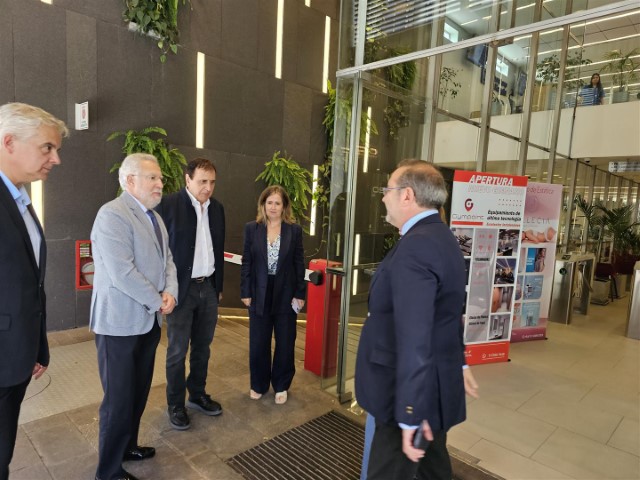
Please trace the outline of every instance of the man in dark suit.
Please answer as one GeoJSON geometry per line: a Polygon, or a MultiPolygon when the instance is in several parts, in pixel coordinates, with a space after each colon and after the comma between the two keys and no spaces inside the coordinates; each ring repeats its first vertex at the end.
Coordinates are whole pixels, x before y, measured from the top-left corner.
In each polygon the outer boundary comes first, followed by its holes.
{"type": "Polygon", "coordinates": [[[44,285],[46,258],[46,244],[41,227],[25,187],[29,182],[46,180],[51,169],[61,163],[58,153],[64,136],[69,134],[65,124],[50,114],[36,107],[20,103],[9,103],[0,107],[0,393],[0,479],[4,480],[8,478],[17,432],[20,407],[31,377],[40,378],[49,365],[49,352],[46,331],[46,311],[44,285]]]}
{"type": "Polygon", "coordinates": [[[452,472],[446,445],[446,433],[449,428],[465,420],[464,349],[462,338],[462,318],[465,295],[465,264],[457,242],[437,212],[447,198],[446,186],[442,176],[434,167],[423,161],[412,160],[401,164],[392,174],[383,195],[388,222],[400,229],[401,239],[380,264],[371,283],[369,298],[369,313],[362,332],[357,356],[355,378],[357,399],[360,405],[376,419],[376,426],[370,455],[368,479],[411,479],[416,473],[418,479],[450,479],[452,472]],[[423,428],[425,438],[431,441],[426,450],[413,447],[413,438],[419,425],[423,428]]]}
{"type": "Polygon", "coordinates": [[[100,208],[91,231],[92,250],[95,267],[91,307],[90,329],[95,332],[100,377],[105,396],[100,407],[99,460],[96,478],[102,480],[136,480],[135,476],[123,469],[122,461],[147,459],[155,456],[155,448],[138,446],[140,423],[146,404],[152,381],[156,349],[161,335],[162,316],[173,311],[178,293],[176,271],[168,245],[168,236],[161,218],[153,210],[161,200],[163,188],[162,172],[154,155],[136,153],[126,157],[119,170],[119,181],[124,193],[100,208]]]}
{"type": "Polygon", "coordinates": [[[210,351],[218,316],[218,304],[222,297],[224,264],[225,218],[222,204],[211,197],[215,189],[217,171],[213,163],[205,158],[198,158],[188,163],[185,175],[186,187],[179,192],[164,197],[156,209],[163,218],[169,234],[169,244],[177,270],[179,288],[178,306],[167,319],[168,347],[166,365],[168,413],[170,425],[177,430],[187,430],[190,426],[190,420],[185,408],[185,392],[190,392],[186,406],[210,416],[216,416],[222,414],[222,407],[206,393],[206,383],[210,351]],[[185,358],[190,345],[190,372],[185,382],[185,358]]]}

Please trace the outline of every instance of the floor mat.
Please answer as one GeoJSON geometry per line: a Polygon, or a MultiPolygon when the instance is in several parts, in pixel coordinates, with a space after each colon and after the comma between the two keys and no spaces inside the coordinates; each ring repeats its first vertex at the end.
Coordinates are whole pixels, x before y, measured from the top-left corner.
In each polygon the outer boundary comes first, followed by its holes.
{"type": "MultiPolygon", "coordinates": [[[[247,480],[287,479],[304,480],[359,480],[364,436],[364,427],[335,412],[330,412],[285,432],[259,445],[228,459],[226,463],[247,480]]],[[[474,465],[467,460],[458,458],[451,454],[455,480],[497,480],[501,477],[495,476],[474,465]]]]}

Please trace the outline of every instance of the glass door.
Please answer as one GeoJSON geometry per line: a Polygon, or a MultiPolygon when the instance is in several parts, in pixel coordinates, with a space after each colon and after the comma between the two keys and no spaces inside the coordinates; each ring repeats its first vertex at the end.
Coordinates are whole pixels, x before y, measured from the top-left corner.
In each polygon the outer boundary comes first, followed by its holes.
{"type": "Polygon", "coordinates": [[[328,253],[330,265],[328,284],[330,302],[328,322],[337,323],[337,357],[325,359],[336,364],[335,375],[322,379],[323,387],[334,391],[342,402],[350,401],[354,392],[353,379],[355,371],[355,362],[361,329],[367,316],[367,305],[370,282],[378,265],[397,240],[397,229],[385,221],[386,211],[382,202],[382,189],[399,161],[406,158],[422,158],[422,154],[426,107],[425,99],[410,94],[408,90],[398,87],[377,74],[357,74],[353,77],[339,79],[336,91],[335,128],[330,204],[328,253]],[[336,288],[341,294],[337,299],[336,288]]]}

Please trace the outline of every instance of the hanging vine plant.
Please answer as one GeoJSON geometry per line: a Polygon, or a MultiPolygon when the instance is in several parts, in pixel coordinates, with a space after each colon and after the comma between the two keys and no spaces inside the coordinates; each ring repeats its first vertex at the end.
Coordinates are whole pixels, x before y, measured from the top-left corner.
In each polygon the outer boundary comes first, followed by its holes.
{"type": "Polygon", "coordinates": [[[125,8],[123,15],[124,20],[129,23],[131,29],[132,29],[157,40],[157,46],[161,51],[160,60],[164,63],[169,52],[177,54],[179,38],[178,21],[178,9],[181,1],[184,6],[188,0],[124,0],[125,8]]]}

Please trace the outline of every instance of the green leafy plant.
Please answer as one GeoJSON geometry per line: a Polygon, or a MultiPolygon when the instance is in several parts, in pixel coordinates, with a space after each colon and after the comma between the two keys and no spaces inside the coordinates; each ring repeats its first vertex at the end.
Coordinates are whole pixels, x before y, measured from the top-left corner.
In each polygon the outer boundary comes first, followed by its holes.
{"type": "Polygon", "coordinates": [[[461,87],[461,84],[455,80],[460,70],[448,67],[442,67],[440,75],[439,97],[440,99],[440,108],[442,108],[445,99],[448,97],[455,99],[461,87]]]}
{"type": "MultiPolygon", "coordinates": [[[[163,137],[167,136],[166,132],[163,128],[157,127],[149,127],[139,131],[133,130],[129,130],[125,132],[114,132],[108,137],[107,141],[111,141],[119,137],[124,136],[124,143],[121,151],[126,155],[134,153],[148,153],[154,155],[157,159],[165,181],[163,193],[167,194],[179,191],[185,185],[184,174],[184,168],[187,163],[184,155],[176,148],[170,148],[163,137]]],[[[122,162],[118,162],[110,169],[110,173],[116,172],[120,167],[122,162]]]]}
{"type": "Polygon", "coordinates": [[[620,257],[632,253],[638,253],[638,229],[640,222],[632,222],[633,209],[634,205],[627,205],[610,209],[600,204],[595,207],[602,212],[601,222],[605,230],[613,239],[613,246],[614,262],[616,261],[616,257],[620,257]]]}
{"type": "MultiPolygon", "coordinates": [[[[259,174],[255,181],[263,180],[267,186],[276,185],[282,186],[287,192],[290,197],[293,215],[299,223],[309,219],[307,213],[311,191],[310,183],[312,176],[310,171],[302,167],[285,152],[284,156],[281,156],[281,152],[277,151],[273,155],[270,161],[266,162],[264,170],[259,174]]],[[[306,227],[304,231],[309,231],[306,227]]]]}
{"type": "Polygon", "coordinates": [[[597,241],[601,241],[602,227],[602,222],[599,208],[597,205],[587,201],[581,194],[575,194],[574,203],[584,216],[586,223],[586,231],[587,235],[586,240],[591,238],[597,241]]]}
{"type": "MultiPolygon", "coordinates": [[[[123,12],[123,17],[125,21],[135,23],[139,32],[157,39],[157,45],[161,52],[160,60],[164,63],[169,52],[176,54],[178,49],[179,34],[178,25],[178,11],[180,0],[124,0],[125,8],[123,12]]],[[[182,4],[185,5],[187,0],[182,0],[182,4]]]]}
{"type": "MultiPolygon", "coordinates": [[[[409,61],[398,64],[396,64],[377,70],[377,76],[394,86],[404,90],[410,92],[414,84],[417,72],[417,67],[415,61],[409,61]]],[[[410,125],[410,119],[406,112],[407,105],[403,101],[389,97],[388,104],[383,110],[384,116],[384,121],[388,128],[389,137],[394,140],[399,140],[399,129],[410,125]]],[[[402,47],[395,47],[384,43],[385,35],[370,36],[365,45],[364,62],[369,63],[398,56],[409,53],[409,49],[402,47]]]]}
{"type": "Polygon", "coordinates": [[[630,83],[638,78],[636,71],[640,68],[640,62],[632,59],[640,54],[640,48],[636,48],[625,54],[620,50],[613,50],[604,54],[604,59],[610,61],[602,68],[602,72],[609,72],[613,73],[612,79],[613,84],[617,86],[619,92],[625,91],[630,83]]]}
{"type": "MultiPolygon", "coordinates": [[[[579,50],[567,55],[565,71],[565,76],[564,80],[567,87],[571,89],[582,86],[585,82],[579,79],[580,68],[566,68],[567,67],[576,67],[588,65],[593,62],[589,59],[583,58],[583,50],[579,50]]],[[[549,83],[553,84],[557,82],[560,70],[560,60],[558,54],[554,53],[540,61],[536,66],[536,78],[540,80],[544,83],[549,83]]]]}

